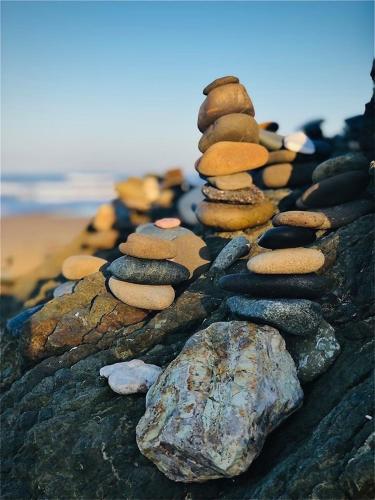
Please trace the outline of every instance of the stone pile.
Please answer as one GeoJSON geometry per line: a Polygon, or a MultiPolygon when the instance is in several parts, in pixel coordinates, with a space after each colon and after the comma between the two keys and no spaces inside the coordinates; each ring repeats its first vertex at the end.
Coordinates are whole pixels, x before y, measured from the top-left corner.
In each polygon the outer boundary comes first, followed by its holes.
{"type": "Polygon", "coordinates": [[[269,155],[267,149],[259,143],[260,127],[254,118],[255,112],[252,102],[246,90],[237,77],[227,76],[215,80],[202,91],[207,97],[199,109],[198,128],[203,134],[199,142],[199,149],[203,154],[196,163],[196,168],[200,176],[207,182],[202,189],[205,200],[198,204],[196,214],[200,222],[206,226],[216,228],[223,231],[234,231],[241,230],[265,223],[274,214],[274,206],[253,183],[252,171],[266,165],[269,155]]]}

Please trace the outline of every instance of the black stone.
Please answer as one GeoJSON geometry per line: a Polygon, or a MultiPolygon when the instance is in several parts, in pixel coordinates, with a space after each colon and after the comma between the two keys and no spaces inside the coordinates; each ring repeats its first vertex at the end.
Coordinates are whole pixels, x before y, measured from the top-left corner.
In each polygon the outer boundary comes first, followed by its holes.
{"type": "Polygon", "coordinates": [[[173,285],[189,279],[190,274],[187,268],[177,263],[167,260],[151,260],[141,259],[126,255],[117,259],[111,263],[108,269],[115,277],[132,283],[156,285],[173,285]]]}
{"type": "Polygon", "coordinates": [[[316,233],[313,229],[288,226],[279,226],[267,230],[261,237],[258,242],[259,245],[265,248],[274,249],[278,249],[298,247],[311,244],[316,240],[316,233]]]}
{"type": "Polygon", "coordinates": [[[219,281],[219,285],[226,290],[245,294],[254,297],[294,298],[303,298],[310,299],[319,298],[330,289],[330,281],[325,277],[311,273],[312,274],[290,275],[263,275],[248,272],[250,273],[233,274],[222,277],[219,281]]]}

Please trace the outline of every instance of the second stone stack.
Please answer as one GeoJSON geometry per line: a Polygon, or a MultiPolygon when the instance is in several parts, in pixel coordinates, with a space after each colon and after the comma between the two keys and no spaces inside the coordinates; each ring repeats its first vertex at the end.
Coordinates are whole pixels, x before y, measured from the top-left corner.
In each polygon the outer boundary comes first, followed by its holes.
{"type": "Polygon", "coordinates": [[[199,109],[198,128],[203,133],[198,146],[203,154],[196,163],[196,170],[206,182],[202,189],[205,200],[198,205],[196,215],[202,224],[223,231],[235,231],[242,230],[265,223],[271,218],[274,212],[274,205],[266,199],[262,191],[254,185],[250,171],[264,166],[268,160],[269,154],[267,149],[259,143],[259,126],[254,118],[255,112],[252,102],[246,90],[237,77],[227,76],[215,80],[202,91],[207,96],[199,109]]]}

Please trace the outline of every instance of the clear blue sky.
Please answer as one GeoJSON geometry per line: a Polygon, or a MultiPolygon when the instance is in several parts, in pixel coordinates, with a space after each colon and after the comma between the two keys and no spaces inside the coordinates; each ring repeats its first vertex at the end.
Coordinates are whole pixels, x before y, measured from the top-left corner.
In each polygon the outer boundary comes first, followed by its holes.
{"type": "Polygon", "coordinates": [[[190,171],[198,155],[197,144],[200,135],[196,127],[197,111],[203,99],[201,91],[214,78],[227,74],[238,75],[254,101],[258,121],[273,119],[280,123],[282,132],[290,132],[309,118],[327,117],[326,131],[330,133],[340,130],[344,118],[362,112],[371,92],[370,70],[373,53],[373,3],[356,0],[352,2],[294,2],[290,1],[232,2],[2,2],[2,72],[3,172],[37,171],[106,170],[133,174],[161,170],[172,165],[180,165],[190,171]]]}

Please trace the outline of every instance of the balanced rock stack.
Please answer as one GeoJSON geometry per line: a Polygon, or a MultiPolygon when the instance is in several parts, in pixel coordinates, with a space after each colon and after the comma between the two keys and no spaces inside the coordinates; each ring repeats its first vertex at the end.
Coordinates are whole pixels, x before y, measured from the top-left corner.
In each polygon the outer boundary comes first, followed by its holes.
{"type": "Polygon", "coordinates": [[[129,235],[127,241],[119,245],[120,251],[125,255],[113,261],[107,269],[111,274],[108,284],[110,289],[114,296],[126,304],[137,308],[151,310],[161,310],[167,308],[173,303],[175,296],[174,285],[178,285],[187,280],[199,269],[209,262],[204,256],[206,247],[204,242],[190,231],[180,226],[180,219],[161,219],[152,224],[145,224],[137,228],[136,232],[129,235]]]}
{"type": "Polygon", "coordinates": [[[207,97],[199,109],[198,128],[203,134],[199,142],[199,149],[203,154],[196,164],[197,171],[207,182],[202,189],[205,200],[198,205],[196,214],[200,222],[206,226],[213,227],[223,231],[235,231],[245,229],[265,223],[274,214],[274,206],[253,183],[251,172],[267,164],[269,155],[267,149],[259,143],[259,124],[254,120],[255,111],[251,100],[246,90],[237,77],[227,76],[215,80],[202,91],[207,97]]]}

